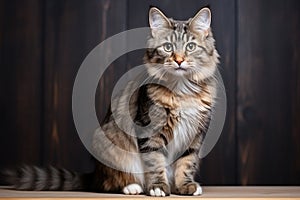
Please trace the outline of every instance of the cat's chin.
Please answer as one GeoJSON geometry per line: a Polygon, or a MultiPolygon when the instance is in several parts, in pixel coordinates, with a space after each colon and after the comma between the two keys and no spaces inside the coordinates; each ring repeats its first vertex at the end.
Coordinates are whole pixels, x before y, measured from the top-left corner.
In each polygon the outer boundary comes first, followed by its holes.
{"type": "Polygon", "coordinates": [[[175,68],[171,70],[170,71],[171,74],[177,76],[183,76],[188,74],[188,70],[184,68],[178,67],[179,68],[175,68]]]}

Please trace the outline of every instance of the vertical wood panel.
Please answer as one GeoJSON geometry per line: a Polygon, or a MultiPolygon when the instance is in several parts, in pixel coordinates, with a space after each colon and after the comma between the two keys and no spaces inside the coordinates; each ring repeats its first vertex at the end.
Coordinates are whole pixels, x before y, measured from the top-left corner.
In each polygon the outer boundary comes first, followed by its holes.
{"type": "MultiPolygon", "coordinates": [[[[111,100],[111,96],[114,86],[119,79],[128,69],[126,59],[126,55],[123,55],[112,63],[106,70],[103,75],[99,82],[96,94],[96,104],[97,114],[99,121],[103,120],[109,108],[111,100]]],[[[101,9],[99,11],[101,14],[101,25],[99,28],[101,31],[101,42],[110,37],[116,34],[126,30],[127,22],[127,0],[119,1],[107,0],[103,0],[101,9]]],[[[103,55],[103,59],[114,53],[108,44],[107,55],[103,55]]],[[[122,41],[124,43],[119,45],[126,45],[126,41],[122,41]]]]}
{"type": "MultiPolygon", "coordinates": [[[[72,169],[81,170],[88,170],[91,166],[91,158],[79,139],[74,126],[72,115],[72,89],[76,74],[82,62],[89,52],[104,39],[112,34],[117,33],[123,29],[123,24],[126,19],[124,16],[124,6],[126,2],[118,4],[114,1],[106,0],[99,1],[95,0],[86,1],[82,0],[46,1],[46,15],[45,76],[45,89],[46,93],[45,102],[45,137],[44,141],[45,145],[45,151],[44,160],[45,164],[50,163],[72,169]]],[[[114,77],[116,70],[111,70],[110,77],[114,77]]],[[[102,91],[106,92],[106,87],[102,91]]]]}
{"type": "Polygon", "coordinates": [[[1,67],[0,78],[0,89],[1,93],[0,104],[1,137],[0,142],[0,148],[1,156],[0,167],[6,167],[10,165],[25,163],[39,163],[40,144],[41,116],[41,72],[42,50],[42,15],[41,10],[42,6],[40,1],[36,0],[28,1],[13,1],[3,0],[0,4],[1,5],[0,26],[0,63],[1,67]]]}
{"type": "Polygon", "coordinates": [[[300,159],[296,159],[300,157],[300,96],[300,36],[299,38],[300,32],[300,16],[299,12],[300,8],[300,1],[295,1],[289,6],[293,7],[293,12],[289,16],[289,20],[291,23],[289,26],[290,38],[291,42],[289,47],[292,52],[290,64],[291,66],[291,80],[289,84],[290,90],[289,94],[291,99],[291,115],[292,119],[290,123],[291,123],[291,144],[287,144],[290,148],[288,153],[292,152],[291,159],[288,176],[293,178],[292,179],[289,184],[296,184],[300,185],[300,159]]]}
{"type": "Polygon", "coordinates": [[[81,171],[87,171],[91,168],[92,164],[91,158],[78,137],[73,121],[72,114],[72,92],[73,84],[77,71],[85,57],[89,52],[100,40],[100,31],[98,27],[101,23],[101,5],[99,1],[63,0],[55,0],[51,1],[46,1],[45,12],[45,70],[44,74],[45,92],[45,99],[44,106],[45,111],[44,144],[45,150],[43,160],[45,165],[51,164],[81,171]]]}
{"type": "MultiPolygon", "coordinates": [[[[215,35],[217,47],[221,57],[221,63],[219,68],[223,78],[226,89],[227,97],[227,117],[221,137],[211,153],[204,159],[200,171],[200,176],[199,181],[206,185],[235,184],[236,179],[235,144],[235,86],[235,79],[235,20],[234,16],[235,10],[235,0],[217,1],[194,1],[190,0],[180,1],[169,0],[163,1],[148,1],[130,0],[128,7],[128,27],[131,28],[148,26],[148,11],[150,5],[159,7],[166,15],[175,19],[185,20],[191,17],[202,7],[209,5],[212,11],[212,27],[215,35]]],[[[133,67],[134,66],[141,63],[140,58],[143,54],[142,50],[137,53],[129,56],[129,65],[133,67]]]]}
{"type": "Polygon", "coordinates": [[[209,2],[213,13],[212,26],[214,32],[214,36],[216,40],[216,45],[220,55],[220,59],[221,63],[219,67],[219,70],[222,76],[224,82],[227,99],[227,107],[226,118],[223,130],[218,142],[211,153],[203,159],[203,168],[200,172],[205,184],[214,185],[235,185],[237,176],[236,157],[236,137],[235,126],[236,118],[235,114],[236,110],[236,49],[235,51],[236,43],[236,30],[235,17],[236,9],[235,0],[225,0],[221,1],[215,1],[209,2]]]}
{"type": "Polygon", "coordinates": [[[300,68],[299,55],[300,45],[299,40],[300,26],[299,1],[295,0],[287,1],[276,0],[271,2],[255,0],[238,1],[239,14],[238,17],[239,33],[238,40],[239,44],[238,49],[238,132],[239,153],[238,162],[240,183],[244,185],[249,184],[300,184],[299,161],[300,130],[299,127],[300,120],[299,107],[299,66],[300,68]]]}
{"type": "MultiPolygon", "coordinates": [[[[127,29],[148,26],[148,10],[150,5],[158,6],[169,16],[179,19],[186,19],[190,17],[203,6],[210,5],[213,16],[212,26],[221,58],[220,71],[224,80],[227,96],[227,118],[223,132],[213,151],[203,160],[198,179],[204,185],[258,185],[262,184],[275,185],[300,184],[300,36],[300,1],[296,0],[283,1],[235,0],[214,1],[178,0],[151,1],[141,0],[118,1],[110,0],[33,0],[29,1],[3,0],[0,3],[0,89],[1,93],[0,104],[0,119],[1,123],[0,150],[1,154],[0,168],[24,163],[62,166],[71,169],[81,171],[89,171],[92,167],[90,156],[80,141],[75,129],[72,116],[72,88],[75,77],[81,63],[87,55],[95,46],[108,37],[127,29]]],[[[108,69],[99,84],[96,99],[99,119],[103,117],[109,104],[111,92],[115,83],[126,70],[142,63],[143,50],[131,53],[116,60],[108,69]]]]}

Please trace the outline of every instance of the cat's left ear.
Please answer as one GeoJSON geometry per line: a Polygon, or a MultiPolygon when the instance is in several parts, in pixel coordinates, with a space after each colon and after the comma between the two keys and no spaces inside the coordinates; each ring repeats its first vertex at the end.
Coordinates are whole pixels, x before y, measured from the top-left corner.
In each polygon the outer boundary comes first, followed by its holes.
{"type": "Polygon", "coordinates": [[[189,25],[191,29],[192,30],[196,32],[200,32],[201,31],[205,33],[206,34],[208,34],[208,29],[210,28],[211,22],[211,12],[209,8],[203,8],[192,18],[189,24],[189,25]]]}
{"type": "Polygon", "coordinates": [[[152,34],[154,37],[159,34],[160,31],[164,31],[164,29],[170,29],[171,25],[170,21],[169,20],[158,8],[154,7],[151,7],[149,11],[149,23],[151,30],[152,34]]]}

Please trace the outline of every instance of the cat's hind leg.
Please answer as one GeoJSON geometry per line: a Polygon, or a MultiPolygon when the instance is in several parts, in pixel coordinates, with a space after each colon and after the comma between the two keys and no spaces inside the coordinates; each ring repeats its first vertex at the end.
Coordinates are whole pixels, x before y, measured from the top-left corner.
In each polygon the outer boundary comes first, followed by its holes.
{"type": "Polygon", "coordinates": [[[123,189],[123,193],[127,195],[139,195],[137,194],[143,193],[143,189],[139,184],[135,183],[131,184],[130,184],[124,187],[123,189]]]}
{"type": "Polygon", "coordinates": [[[196,192],[193,193],[194,196],[197,196],[202,194],[202,188],[198,183],[197,186],[196,192]]]}

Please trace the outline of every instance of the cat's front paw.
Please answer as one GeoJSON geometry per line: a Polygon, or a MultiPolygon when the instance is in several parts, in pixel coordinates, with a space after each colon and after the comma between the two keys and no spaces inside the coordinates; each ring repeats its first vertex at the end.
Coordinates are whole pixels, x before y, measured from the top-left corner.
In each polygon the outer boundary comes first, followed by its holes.
{"type": "Polygon", "coordinates": [[[195,182],[191,182],[191,183],[186,184],[178,188],[177,189],[177,193],[181,195],[192,195],[197,196],[202,194],[202,189],[200,185],[199,184],[195,182]]]}
{"type": "Polygon", "coordinates": [[[143,188],[138,184],[134,183],[132,184],[130,184],[123,188],[123,193],[127,195],[137,195],[143,192],[143,188]]]}
{"type": "Polygon", "coordinates": [[[168,185],[165,183],[159,183],[157,184],[153,184],[148,187],[148,192],[147,194],[151,196],[161,196],[159,197],[169,196],[170,194],[170,189],[169,185],[168,185]]]}

